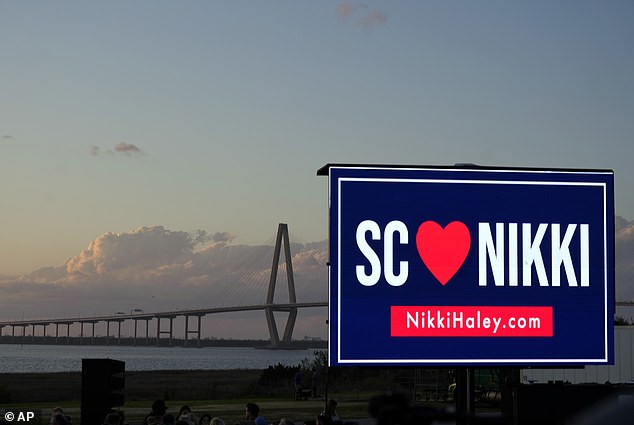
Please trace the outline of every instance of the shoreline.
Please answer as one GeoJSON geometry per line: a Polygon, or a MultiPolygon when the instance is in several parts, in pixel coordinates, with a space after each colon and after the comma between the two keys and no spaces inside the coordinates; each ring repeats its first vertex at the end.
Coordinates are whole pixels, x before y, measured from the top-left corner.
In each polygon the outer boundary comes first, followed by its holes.
{"type": "Polygon", "coordinates": [[[159,345],[155,344],[157,339],[153,338],[140,340],[129,337],[123,337],[119,340],[113,337],[96,337],[92,338],[68,337],[48,337],[36,336],[16,337],[4,335],[0,337],[0,345],[43,345],[66,346],[101,346],[152,347],[176,347],[189,348],[218,347],[249,347],[266,349],[281,350],[326,349],[329,341],[323,340],[297,340],[286,343],[281,343],[276,347],[272,347],[270,340],[252,339],[241,340],[237,339],[201,339],[200,345],[194,340],[179,339],[175,338],[170,341],[161,340],[159,345]]]}

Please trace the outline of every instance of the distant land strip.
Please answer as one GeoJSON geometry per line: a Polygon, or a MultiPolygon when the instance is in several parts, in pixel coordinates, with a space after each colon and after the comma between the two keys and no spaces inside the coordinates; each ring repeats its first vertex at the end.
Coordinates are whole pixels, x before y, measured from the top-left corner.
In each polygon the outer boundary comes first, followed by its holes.
{"type": "MultiPolygon", "coordinates": [[[[37,345],[63,345],[104,346],[157,346],[156,337],[144,338],[123,337],[119,338],[111,336],[80,337],[30,336],[12,336],[2,335],[0,339],[0,344],[37,345]]],[[[272,348],[270,339],[201,339],[199,345],[196,339],[173,338],[171,340],[160,338],[160,347],[185,347],[189,348],[210,347],[239,347],[272,348]]],[[[307,339],[305,340],[296,340],[289,342],[281,342],[275,349],[326,349],[328,344],[327,340],[315,339],[307,339]]]]}

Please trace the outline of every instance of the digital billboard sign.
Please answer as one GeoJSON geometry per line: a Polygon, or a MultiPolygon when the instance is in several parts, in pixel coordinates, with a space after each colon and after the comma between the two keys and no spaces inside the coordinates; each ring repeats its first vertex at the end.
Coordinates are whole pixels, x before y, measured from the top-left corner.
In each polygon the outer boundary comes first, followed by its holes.
{"type": "Polygon", "coordinates": [[[329,361],[331,365],[573,365],[613,364],[614,264],[614,218],[613,171],[607,170],[558,170],[451,167],[357,166],[329,165],[324,168],[329,176],[330,266],[329,275],[329,361]]]}

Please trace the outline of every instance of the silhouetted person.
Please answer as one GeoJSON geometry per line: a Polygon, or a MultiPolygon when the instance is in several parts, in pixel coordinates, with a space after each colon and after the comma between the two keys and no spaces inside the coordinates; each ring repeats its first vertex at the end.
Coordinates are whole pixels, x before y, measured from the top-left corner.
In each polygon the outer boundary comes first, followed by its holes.
{"type": "Polygon", "coordinates": [[[167,413],[163,415],[161,422],[164,425],[175,425],[176,423],[176,418],[171,414],[167,413]]]}
{"type": "Polygon", "coordinates": [[[318,396],[317,391],[317,377],[318,379],[317,373],[317,369],[314,369],[311,376],[311,385],[312,397],[315,398],[318,396]]]}
{"type": "Polygon", "coordinates": [[[144,425],[157,425],[161,423],[162,419],[165,414],[167,410],[167,406],[163,400],[157,400],[153,402],[151,411],[144,419],[144,425]]]}
{"type": "Polygon", "coordinates": [[[115,412],[112,412],[107,414],[104,420],[104,425],[121,425],[122,421],[121,415],[115,412]]]}
{"type": "Polygon", "coordinates": [[[297,393],[300,389],[301,391],[301,386],[302,380],[301,369],[299,369],[296,373],[294,379],[295,390],[297,393]]]}
{"type": "Polygon", "coordinates": [[[64,415],[60,414],[56,414],[51,418],[50,425],[68,425],[68,423],[64,415]]]}
{"type": "Polygon", "coordinates": [[[259,406],[254,403],[247,403],[245,410],[245,418],[249,421],[253,421],[257,425],[267,425],[267,422],[264,417],[259,415],[259,406]]]}
{"type": "Polygon", "coordinates": [[[326,407],[324,411],[322,412],[320,416],[324,416],[328,418],[330,422],[331,423],[340,422],[340,420],[336,412],[337,402],[337,401],[333,399],[329,399],[327,403],[326,402],[326,407]]]}
{"type": "Polygon", "coordinates": [[[187,424],[180,424],[183,425],[196,425],[196,422],[195,417],[192,412],[190,407],[187,405],[183,405],[180,409],[177,417],[177,421],[180,422],[184,422],[187,424]]]}

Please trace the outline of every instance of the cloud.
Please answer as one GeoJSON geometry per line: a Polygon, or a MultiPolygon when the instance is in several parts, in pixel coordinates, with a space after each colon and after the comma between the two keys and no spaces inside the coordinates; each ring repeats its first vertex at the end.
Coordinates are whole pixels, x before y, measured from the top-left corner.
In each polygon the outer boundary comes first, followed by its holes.
{"type": "Polygon", "coordinates": [[[387,15],[383,12],[379,10],[373,10],[363,16],[360,21],[361,25],[366,29],[371,29],[377,26],[385,24],[387,21],[387,15]]]}
{"type": "Polygon", "coordinates": [[[141,149],[139,149],[136,145],[122,142],[115,146],[114,150],[117,152],[126,154],[130,155],[133,154],[141,153],[141,149]]]}
{"type": "Polygon", "coordinates": [[[345,20],[349,20],[358,9],[367,6],[361,5],[354,5],[346,1],[344,1],[337,6],[337,14],[341,19],[345,20]]]}
{"type": "Polygon", "coordinates": [[[12,135],[8,134],[4,134],[2,137],[2,140],[6,141],[10,141],[15,139],[14,138],[12,135]]]}
{"type": "Polygon", "coordinates": [[[370,30],[387,22],[387,14],[379,9],[370,9],[366,4],[360,3],[353,4],[347,1],[342,1],[337,7],[337,14],[340,19],[345,22],[349,22],[352,21],[361,26],[366,30],[370,30]]]}
{"type": "Polygon", "coordinates": [[[96,157],[100,156],[104,153],[108,155],[124,155],[128,156],[137,155],[143,153],[143,152],[137,145],[123,142],[118,144],[112,149],[105,149],[105,150],[101,147],[96,145],[92,146],[90,152],[92,156],[96,157]]]}
{"type": "Polygon", "coordinates": [[[117,273],[128,270],[152,269],[183,260],[190,255],[196,243],[193,238],[197,237],[186,232],[176,232],[164,229],[161,225],[150,227],[141,227],[129,233],[107,233],[90,242],[88,248],[66,262],[65,266],[69,275],[74,276],[96,277],[106,275],[116,277],[117,273]]]}
{"type": "Polygon", "coordinates": [[[212,236],[212,240],[215,242],[229,242],[235,238],[236,237],[232,235],[227,232],[217,232],[213,235],[212,236]]]}
{"type": "Polygon", "coordinates": [[[197,230],[190,233],[190,239],[197,244],[202,245],[210,242],[217,243],[227,243],[233,240],[235,236],[227,232],[217,232],[213,234],[209,234],[203,230],[197,230]]]}

